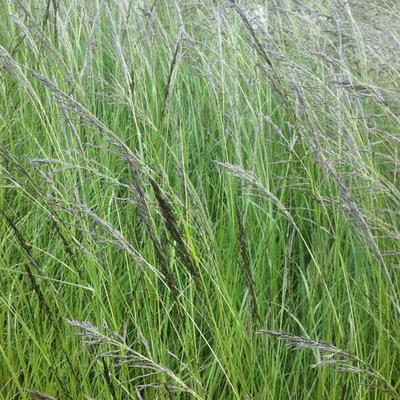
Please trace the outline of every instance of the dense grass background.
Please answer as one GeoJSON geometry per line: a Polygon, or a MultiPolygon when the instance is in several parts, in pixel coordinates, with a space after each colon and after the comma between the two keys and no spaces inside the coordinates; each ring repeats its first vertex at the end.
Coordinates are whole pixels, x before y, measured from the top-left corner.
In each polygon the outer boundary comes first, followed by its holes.
{"type": "Polygon", "coordinates": [[[400,241],[399,144],[400,11],[398,1],[312,1],[228,1],[194,0],[154,1],[0,0],[0,289],[0,398],[115,399],[400,399],[399,257],[400,241]]]}

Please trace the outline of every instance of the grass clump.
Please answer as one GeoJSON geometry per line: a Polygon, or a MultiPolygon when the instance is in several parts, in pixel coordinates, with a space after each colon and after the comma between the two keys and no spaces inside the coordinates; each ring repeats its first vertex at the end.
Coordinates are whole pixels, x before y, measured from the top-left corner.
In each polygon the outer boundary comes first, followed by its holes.
{"type": "Polygon", "coordinates": [[[399,5],[393,1],[370,1],[368,7],[360,0],[336,1],[224,1],[200,0],[148,1],[0,0],[1,17],[0,47],[0,399],[72,399],[400,399],[399,258],[400,237],[399,148],[399,5]]]}

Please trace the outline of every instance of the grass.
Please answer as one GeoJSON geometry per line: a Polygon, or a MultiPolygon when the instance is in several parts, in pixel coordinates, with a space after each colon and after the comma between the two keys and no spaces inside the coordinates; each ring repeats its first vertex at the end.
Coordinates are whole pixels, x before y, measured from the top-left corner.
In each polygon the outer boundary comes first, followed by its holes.
{"type": "Polygon", "coordinates": [[[399,258],[400,231],[399,154],[399,5],[393,1],[329,1],[224,1],[200,0],[149,1],[0,0],[0,289],[0,398],[5,399],[315,399],[400,399],[399,258]]]}

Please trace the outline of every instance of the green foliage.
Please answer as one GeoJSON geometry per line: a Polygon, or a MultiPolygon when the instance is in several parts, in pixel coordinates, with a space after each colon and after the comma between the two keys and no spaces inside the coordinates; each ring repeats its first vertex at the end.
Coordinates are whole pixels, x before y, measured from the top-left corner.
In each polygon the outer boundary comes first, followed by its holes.
{"type": "Polygon", "coordinates": [[[362,1],[231,1],[192,0],[156,1],[0,0],[0,351],[0,398],[5,399],[272,399],[400,399],[399,259],[400,233],[399,152],[400,148],[398,79],[400,74],[398,3],[373,0],[367,9],[362,1]]]}

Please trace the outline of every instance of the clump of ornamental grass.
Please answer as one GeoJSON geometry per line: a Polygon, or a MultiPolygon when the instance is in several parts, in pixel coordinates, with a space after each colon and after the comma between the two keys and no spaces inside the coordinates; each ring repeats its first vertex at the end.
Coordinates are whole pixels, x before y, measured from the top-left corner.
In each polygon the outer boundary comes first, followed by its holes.
{"type": "Polygon", "coordinates": [[[98,1],[90,6],[73,0],[0,0],[5,11],[1,17],[0,76],[0,334],[0,397],[45,399],[78,398],[248,399],[325,398],[399,398],[399,217],[399,54],[398,3],[392,0],[370,1],[367,8],[362,0],[250,1],[175,0],[171,2],[98,1]],[[274,341],[263,347],[259,335],[267,335],[287,342],[290,349],[311,349],[318,358],[313,372],[303,369],[301,354],[289,355],[274,341]],[[326,342],[285,333],[296,329],[335,338],[336,343],[353,343],[354,353],[326,342]],[[324,373],[322,366],[348,373],[344,386],[338,385],[341,375],[324,373]],[[70,339],[66,319],[82,341],[70,339]],[[105,324],[100,327],[84,319],[122,328],[118,333],[105,324]],[[278,326],[277,331],[259,329],[261,325],[278,326]]]}

